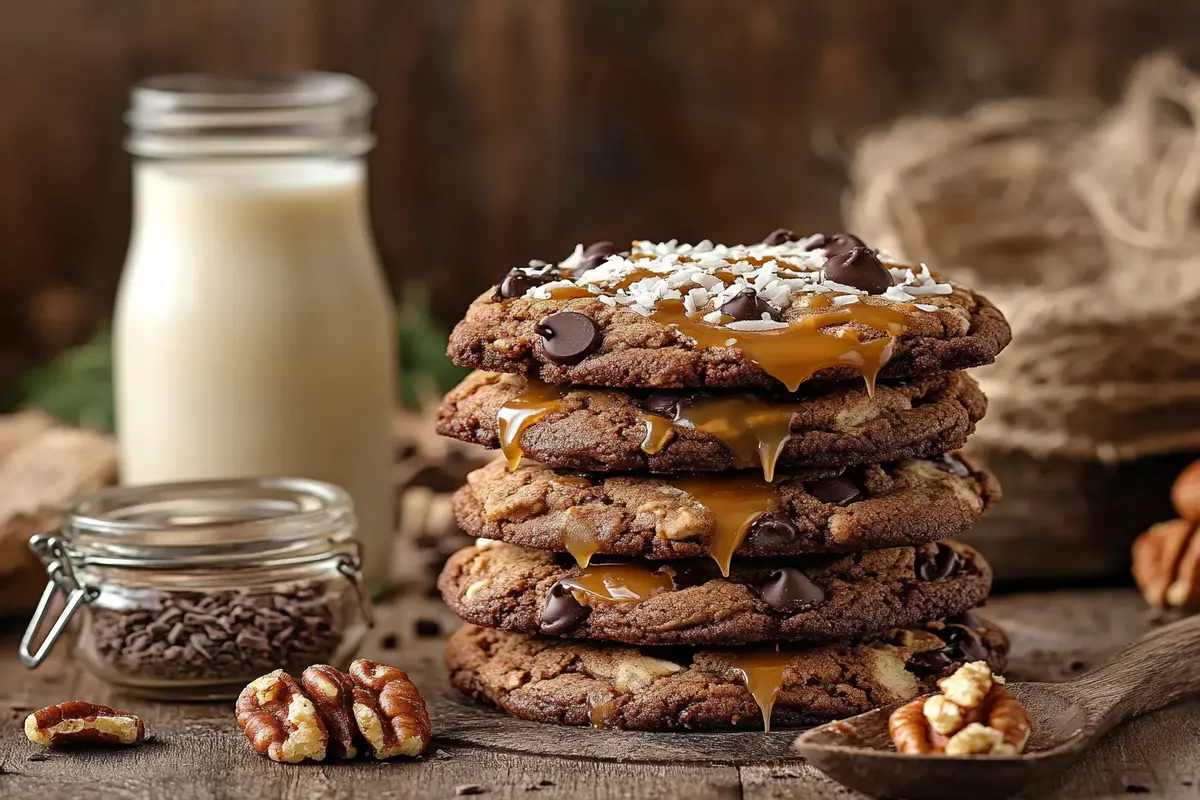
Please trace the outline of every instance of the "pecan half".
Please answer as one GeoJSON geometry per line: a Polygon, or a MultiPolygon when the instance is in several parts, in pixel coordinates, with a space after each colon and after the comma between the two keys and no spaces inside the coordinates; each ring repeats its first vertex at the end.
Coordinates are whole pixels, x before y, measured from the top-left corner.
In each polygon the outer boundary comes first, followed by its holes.
{"type": "Polygon", "coordinates": [[[381,760],[403,755],[412,756],[420,755],[429,744],[431,737],[430,721],[424,701],[416,687],[402,670],[360,658],[351,664],[350,676],[355,685],[353,711],[356,723],[374,757],[381,760]]]}
{"type": "Polygon", "coordinates": [[[1200,527],[1195,523],[1177,519],[1154,525],[1135,540],[1132,550],[1133,576],[1146,601],[1155,608],[1200,608],[1200,527]]]}
{"type": "Polygon", "coordinates": [[[236,704],[236,718],[255,750],[277,762],[296,763],[309,759],[319,761],[325,758],[328,740],[327,730],[313,703],[294,679],[282,670],[277,670],[251,682],[241,693],[236,704]]]}
{"type": "Polygon", "coordinates": [[[116,710],[108,706],[81,701],[68,701],[41,709],[29,715],[25,721],[25,734],[30,741],[45,746],[69,744],[74,745],[132,745],[144,739],[145,733],[143,721],[135,715],[128,712],[116,710]]]}

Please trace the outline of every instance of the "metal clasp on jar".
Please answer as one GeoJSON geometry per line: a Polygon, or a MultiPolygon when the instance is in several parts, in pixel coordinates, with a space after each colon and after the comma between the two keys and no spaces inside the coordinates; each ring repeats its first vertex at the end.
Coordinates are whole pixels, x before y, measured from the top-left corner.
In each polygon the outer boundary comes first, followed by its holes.
{"type": "Polygon", "coordinates": [[[76,566],[64,541],[55,534],[43,534],[30,538],[30,548],[44,565],[50,579],[42,594],[32,619],[20,643],[20,656],[23,666],[31,669],[41,664],[76,612],[83,604],[91,602],[99,597],[101,591],[96,587],[81,583],[76,576],[76,566]],[[45,623],[53,602],[60,593],[66,598],[65,605],[36,650],[32,650],[34,639],[45,623]]]}

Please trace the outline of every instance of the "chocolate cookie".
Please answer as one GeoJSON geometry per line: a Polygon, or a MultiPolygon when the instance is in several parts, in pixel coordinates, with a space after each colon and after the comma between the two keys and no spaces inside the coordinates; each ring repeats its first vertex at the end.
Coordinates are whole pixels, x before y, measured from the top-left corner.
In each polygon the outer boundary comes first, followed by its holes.
{"type": "Polygon", "coordinates": [[[782,654],[764,647],[717,650],[641,647],[572,641],[465,626],[452,636],[444,653],[452,685],[474,698],[497,705],[511,715],[538,722],[653,731],[691,731],[734,727],[761,728],[766,715],[774,728],[807,726],[857,714],[934,690],[936,679],[968,661],[987,660],[997,673],[1005,668],[1008,641],[999,629],[969,614],[964,618],[893,631],[860,643],[841,643],[802,649],[784,647],[782,654]],[[776,683],[781,686],[771,709],[762,711],[747,686],[748,681],[767,702],[776,683]]]}
{"type": "Polygon", "coordinates": [[[778,457],[774,466],[780,470],[814,467],[835,468],[933,455],[960,448],[986,410],[986,400],[973,379],[961,372],[877,386],[872,398],[860,383],[835,385],[777,397],[725,392],[698,394],[632,392],[584,387],[548,387],[519,376],[474,372],[446,396],[438,413],[439,434],[492,448],[503,446],[513,461],[522,453],[551,467],[595,471],[720,471],[761,466],[759,442],[778,457]],[[503,440],[501,416],[524,413],[528,416],[507,423],[503,440]]]}
{"type": "Polygon", "coordinates": [[[519,632],[619,641],[641,645],[731,645],[769,641],[819,642],[856,637],[962,613],[985,600],[991,583],[991,569],[975,551],[957,541],[872,551],[843,556],[734,560],[728,578],[723,578],[717,565],[707,558],[661,562],[595,560],[582,571],[570,557],[484,539],[450,557],[437,585],[445,602],[464,622],[519,632]]]}
{"type": "Polygon", "coordinates": [[[561,474],[531,461],[511,473],[502,459],[473,472],[453,500],[458,525],[469,534],[536,549],[574,553],[583,563],[594,553],[656,559],[701,558],[709,556],[727,564],[730,556],[784,556],[909,546],[952,537],[971,527],[1000,493],[996,479],[966,458],[950,455],[931,460],[912,460],[853,468],[841,474],[806,480],[782,477],[768,485],[756,471],[708,476],[650,477],[561,474]]]}
{"type": "Polygon", "coordinates": [[[1012,337],[1008,325],[996,307],[968,289],[940,280],[923,265],[909,266],[850,241],[822,241],[832,249],[810,246],[815,237],[789,242],[728,247],[722,245],[634,242],[629,252],[588,257],[583,249],[557,266],[540,265],[511,271],[501,286],[478,297],[451,335],[448,353],[459,366],[534,375],[547,382],[641,388],[730,387],[796,390],[806,380],[905,378],[988,364],[1012,337]]]}

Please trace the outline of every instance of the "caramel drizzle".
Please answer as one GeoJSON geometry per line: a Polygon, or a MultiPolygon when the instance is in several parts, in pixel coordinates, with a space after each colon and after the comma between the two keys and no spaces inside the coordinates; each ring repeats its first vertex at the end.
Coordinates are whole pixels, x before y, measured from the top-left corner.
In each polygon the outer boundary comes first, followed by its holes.
{"type": "Polygon", "coordinates": [[[671,481],[672,485],[685,492],[711,512],[714,518],[714,534],[709,546],[709,555],[718,565],[724,578],[729,576],[731,558],[744,540],[753,521],[762,514],[777,512],[780,506],[778,494],[770,482],[740,475],[722,476],[682,478],[671,481]]]}
{"type": "MultiPolygon", "coordinates": [[[[837,366],[852,366],[861,374],[872,396],[878,373],[891,357],[895,337],[907,331],[907,319],[897,311],[860,302],[804,316],[783,328],[759,331],[738,331],[705,322],[687,314],[681,300],[663,300],[651,318],[675,328],[682,334],[696,341],[698,347],[738,347],[749,360],[780,381],[792,392],[819,370],[837,366]],[[827,326],[857,322],[889,335],[863,342],[856,330],[845,328],[830,334],[821,330],[827,326]]],[[[810,302],[810,307],[822,307],[810,302]]]]}
{"type": "Polygon", "coordinates": [[[642,451],[651,455],[659,453],[667,443],[674,429],[673,421],[664,417],[653,414],[643,414],[643,421],[646,427],[641,446],[642,451]]]}
{"type": "Polygon", "coordinates": [[[516,397],[505,402],[497,413],[499,437],[501,449],[508,462],[508,471],[514,471],[520,464],[523,454],[520,444],[520,438],[528,427],[550,413],[561,410],[561,398],[567,387],[554,386],[532,379],[527,379],[525,389],[516,397]]]}
{"type": "Polygon", "coordinates": [[[728,656],[727,662],[750,693],[754,698],[762,714],[765,731],[769,731],[773,709],[777,696],[783,685],[785,668],[791,659],[791,655],[773,650],[758,650],[728,656]]]}
{"type": "Polygon", "coordinates": [[[599,550],[600,546],[595,529],[591,524],[580,518],[578,508],[573,506],[565,512],[562,528],[564,545],[566,549],[573,557],[580,568],[587,568],[591,559],[599,550]]]}
{"type": "Polygon", "coordinates": [[[606,720],[607,716],[615,709],[615,703],[608,701],[600,701],[602,702],[590,704],[589,711],[589,719],[590,723],[593,728],[604,728],[608,727],[606,720]]]}
{"type": "Polygon", "coordinates": [[[572,591],[582,603],[579,593],[606,601],[621,603],[636,603],[647,599],[657,592],[674,590],[675,586],[671,573],[665,569],[653,571],[644,566],[635,564],[615,564],[589,567],[581,570],[578,575],[562,579],[561,583],[572,591]]]}

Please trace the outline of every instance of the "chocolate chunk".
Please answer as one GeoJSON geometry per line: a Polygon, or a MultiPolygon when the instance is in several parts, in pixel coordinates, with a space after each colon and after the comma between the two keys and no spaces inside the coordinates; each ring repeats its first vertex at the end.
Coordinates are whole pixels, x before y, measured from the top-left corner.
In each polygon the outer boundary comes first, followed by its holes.
{"type": "Polygon", "coordinates": [[[786,546],[796,541],[799,537],[799,532],[792,520],[783,514],[762,514],[753,521],[747,534],[747,539],[752,541],[756,546],[766,549],[786,546]]]}
{"type": "Polygon", "coordinates": [[[947,624],[942,630],[935,633],[946,643],[944,647],[917,653],[910,657],[906,665],[907,669],[920,677],[926,677],[940,675],[946,672],[952,667],[966,662],[987,661],[989,654],[980,637],[974,630],[959,624],[947,624]]]}
{"type": "Polygon", "coordinates": [[[761,298],[753,289],[747,288],[723,304],[719,309],[721,313],[732,317],[736,321],[760,320],[765,312],[771,319],[779,321],[780,317],[779,311],[761,298]]]}
{"type": "Polygon", "coordinates": [[[959,477],[966,477],[970,475],[970,470],[962,460],[953,453],[946,453],[939,456],[936,456],[929,459],[937,469],[959,477]]]}
{"type": "Polygon", "coordinates": [[[664,391],[652,393],[641,400],[641,407],[652,414],[666,417],[672,420],[678,420],[682,412],[695,402],[696,395],[664,391]]]}
{"type": "Polygon", "coordinates": [[[957,551],[942,543],[937,543],[935,552],[931,555],[919,560],[916,566],[916,574],[919,579],[925,581],[936,581],[950,578],[958,574],[965,567],[966,562],[957,551]]]}
{"type": "Polygon", "coordinates": [[[870,249],[863,247],[858,247],[832,256],[826,261],[823,269],[825,280],[852,286],[872,294],[883,294],[893,283],[891,274],[870,249]]]}
{"type": "Polygon", "coordinates": [[[804,483],[806,491],[820,502],[843,507],[863,497],[863,490],[851,480],[844,476],[832,476],[804,483]]]}
{"type": "Polygon", "coordinates": [[[789,229],[785,228],[780,228],[775,230],[771,233],[763,240],[763,244],[770,246],[776,246],[790,242],[798,241],[800,238],[796,233],[789,229]]]}
{"type": "Polygon", "coordinates": [[[587,618],[591,611],[590,607],[584,605],[575,598],[570,589],[557,581],[549,590],[547,601],[541,615],[539,630],[545,635],[560,635],[572,631],[587,618]]]}
{"type": "Polygon", "coordinates": [[[716,565],[710,560],[685,559],[671,562],[670,568],[672,576],[672,582],[676,589],[680,589],[702,585],[718,576],[716,565]]]}
{"type": "Polygon", "coordinates": [[[825,598],[825,592],[798,570],[790,567],[785,567],[773,571],[759,590],[760,595],[765,602],[773,608],[784,613],[794,614],[809,610],[821,604],[825,598]]]}
{"type": "Polygon", "coordinates": [[[606,257],[621,252],[621,248],[610,241],[597,241],[588,246],[585,250],[583,254],[585,258],[595,256],[606,257]]]}
{"type": "Polygon", "coordinates": [[[502,300],[523,296],[529,289],[561,279],[561,273],[556,269],[546,269],[542,274],[534,275],[530,274],[523,268],[518,267],[512,269],[503,279],[493,294],[493,300],[498,302],[502,300]]]}
{"type": "Polygon", "coordinates": [[[578,363],[597,350],[601,344],[602,336],[599,326],[591,319],[583,314],[568,311],[555,313],[546,317],[537,325],[536,330],[542,339],[543,350],[546,356],[555,363],[567,365],[578,363]]]}
{"type": "Polygon", "coordinates": [[[858,247],[866,247],[866,243],[852,234],[844,233],[839,233],[825,239],[823,246],[827,256],[843,253],[858,247]]]}
{"type": "Polygon", "coordinates": [[[433,638],[441,635],[441,626],[436,620],[421,618],[416,620],[415,627],[416,635],[421,638],[433,638]]]}

